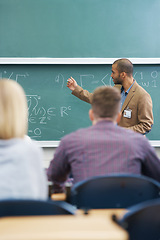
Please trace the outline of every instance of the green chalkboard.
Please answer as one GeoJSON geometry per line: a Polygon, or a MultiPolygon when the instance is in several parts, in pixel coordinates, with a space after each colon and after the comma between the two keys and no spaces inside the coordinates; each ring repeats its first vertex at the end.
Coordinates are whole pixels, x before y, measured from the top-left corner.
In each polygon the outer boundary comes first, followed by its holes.
{"type": "Polygon", "coordinates": [[[147,0],[143,1],[137,0],[13,0],[0,0],[0,57],[41,57],[64,58],[119,58],[124,57],[131,58],[160,58],[160,0],[147,0]]]}
{"type": "MultiPolygon", "coordinates": [[[[111,65],[98,64],[86,65],[69,65],[71,64],[63,65],[64,64],[56,65],[48,64],[40,65],[20,65],[0,65],[0,78],[10,78],[20,83],[24,89],[28,100],[29,116],[28,120],[29,124],[28,134],[34,139],[41,141],[58,141],[65,135],[77,129],[91,125],[88,115],[88,111],[90,107],[90,104],[84,102],[72,95],[70,90],[66,86],[67,80],[71,75],[76,79],[79,85],[88,90],[93,91],[97,87],[101,85],[109,85],[114,86],[111,77],[111,65]]],[[[160,140],[160,103],[159,99],[160,89],[160,65],[134,65],[134,76],[138,83],[146,89],[150,93],[153,102],[154,124],[151,132],[146,136],[151,140],[160,140]]]]}

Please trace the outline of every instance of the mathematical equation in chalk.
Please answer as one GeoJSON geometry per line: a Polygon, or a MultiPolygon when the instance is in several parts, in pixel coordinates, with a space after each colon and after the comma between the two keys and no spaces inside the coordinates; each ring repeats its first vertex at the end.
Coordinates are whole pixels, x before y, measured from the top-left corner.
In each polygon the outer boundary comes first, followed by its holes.
{"type": "MultiPolygon", "coordinates": [[[[33,125],[36,126],[37,124],[40,125],[47,125],[48,122],[53,120],[53,118],[59,117],[63,118],[64,117],[69,116],[69,112],[71,111],[71,106],[60,106],[58,107],[52,106],[48,108],[40,107],[39,104],[40,99],[41,101],[41,96],[35,95],[26,95],[28,104],[28,108],[29,114],[28,119],[29,125],[33,125]]],[[[31,137],[38,137],[40,138],[42,133],[40,128],[35,127],[35,129],[33,130],[29,129],[29,133],[31,133],[35,135],[31,137]]]]}
{"type": "MultiPolygon", "coordinates": [[[[79,74],[79,75],[76,79],[76,80],[82,88],[83,87],[84,87],[86,82],[90,81],[90,84],[93,85],[108,85],[113,86],[113,82],[111,77],[109,76],[112,74],[108,73],[101,77],[95,77],[95,75],[93,74],[87,73],[89,74],[79,74]]],[[[145,74],[145,73],[141,71],[135,71],[133,75],[134,79],[136,79],[138,83],[144,87],[144,88],[153,87],[153,88],[157,87],[157,80],[159,80],[160,78],[160,74],[159,72],[155,70],[156,71],[151,71],[147,77],[146,79],[145,74]]],[[[5,71],[1,72],[0,73],[0,78],[4,78],[13,79],[18,82],[23,80],[24,79],[29,78],[30,74],[28,72],[22,73],[17,73],[5,71]]],[[[50,80],[55,82],[55,83],[59,84],[60,88],[65,88],[66,86],[67,77],[69,77],[61,73],[59,73],[51,79],[50,80]]]]}
{"type": "MultiPolygon", "coordinates": [[[[12,67],[8,66],[7,67],[0,65],[0,78],[12,79],[18,82],[25,89],[28,105],[28,132],[30,137],[37,140],[43,140],[47,130],[48,131],[47,136],[52,134],[53,128],[58,139],[68,133],[68,129],[72,131],[72,125],[77,124],[77,128],[81,127],[81,121],[75,121],[80,114],[81,110],[77,109],[78,100],[72,95],[70,90],[66,87],[67,79],[71,76],[72,68],[68,70],[63,71],[63,66],[59,71],[48,68],[44,69],[39,67],[30,68],[30,66],[16,66],[12,67]],[[66,122],[71,125],[68,126],[66,122]]],[[[107,86],[105,85],[113,86],[114,84],[111,75],[111,71],[110,67],[101,70],[95,67],[91,69],[92,68],[87,67],[87,71],[83,71],[83,65],[80,70],[77,67],[77,71],[74,69],[73,77],[81,87],[86,89],[89,91],[93,91],[97,87],[102,85],[107,86]]],[[[151,67],[152,68],[143,69],[141,70],[135,67],[135,70],[133,76],[140,85],[149,92],[152,92],[152,98],[154,104],[154,99],[160,86],[160,65],[155,68],[151,67]]],[[[88,113],[86,112],[86,118],[88,113]]]]}

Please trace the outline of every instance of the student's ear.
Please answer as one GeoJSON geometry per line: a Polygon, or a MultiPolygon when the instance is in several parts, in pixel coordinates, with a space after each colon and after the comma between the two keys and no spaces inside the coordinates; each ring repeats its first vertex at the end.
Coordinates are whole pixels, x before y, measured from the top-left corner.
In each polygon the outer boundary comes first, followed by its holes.
{"type": "Polygon", "coordinates": [[[93,110],[91,108],[89,111],[89,117],[92,122],[94,121],[94,117],[93,110]]]}
{"type": "Polygon", "coordinates": [[[116,121],[118,124],[120,121],[122,116],[122,112],[119,112],[117,116],[116,121]]]}

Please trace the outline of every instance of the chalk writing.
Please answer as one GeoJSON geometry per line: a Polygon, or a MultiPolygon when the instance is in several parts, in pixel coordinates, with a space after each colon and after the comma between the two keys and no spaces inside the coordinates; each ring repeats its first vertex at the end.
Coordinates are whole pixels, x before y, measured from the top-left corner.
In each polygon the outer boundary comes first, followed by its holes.
{"type": "MultiPolygon", "coordinates": [[[[0,64],[0,78],[12,79],[21,84],[25,91],[28,104],[28,133],[30,137],[39,140],[49,139],[50,140],[59,140],[66,134],[81,127],[85,127],[91,124],[88,117],[88,112],[90,105],[81,101],[73,96],[70,90],[66,87],[67,79],[71,76],[73,76],[79,85],[90,92],[93,92],[94,89],[99,86],[115,86],[111,74],[111,65],[79,65],[50,65],[22,65],[4,65],[0,64]]],[[[156,127],[160,106],[155,96],[159,96],[160,80],[160,65],[134,65],[134,79],[151,95],[153,102],[153,106],[155,123],[151,132],[151,135],[155,128],[158,132],[159,127],[156,127]],[[156,112],[154,109],[156,105],[156,112]]]]}
{"type": "Polygon", "coordinates": [[[143,86],[145,88],[151,87],[152,88],[156,88],[157,86],[157,82],[156,78],[158,77],[158,72],[156,71],[152,71],[150,74],[150,78],[148,82],[146,78],[146,81],[140,81],[144,79],[143,74],[144,76],[143,72],[134,72],[136,73],[132,76],[136,79],[140,79],[139,84],[143,86]]]}
{"type": "MultiPolygon", "coordinates": [[[[41,96],[37,95],[26,95],[28,104],[28,112],[29,110],[28,122],[33,125],[39,124],[42,125],[46,125],[48,121],[51,121],[53,117],[55,117],[59,115],[59,113],[62,118],[65,116],[68,116],[70,111],[71,111],[71,106],[60,106],[58,110],[58,108],[53,106],[46,109],[44,107],[40,107],[39,101],[43,100],[42,99],[41,96]]],[[[41,130],[40,128],[36,128],[33,130],[29,129],[29,133],[35,134],[31,137],[41,137],[41,130]]]]}
{"type": "MultiPolygon", "coordinates": [[[[83,79],[88,80],[86,81],[94,79],[94,75],[90,74],[85,74],[87,75],[80,75],[80,85],[83,89],[84,85],[83,84],[83,79]]],[[[93,83],[93,82],[92,81],[92,83],[93,83]]]]}
{"type": "Polygon", "coordinates": [[[61,87],[63,88],[64,84],[64,77],[60,72],[55,78],[55,82],[60,83],[61,83],[61,87]]]}
{"type": "Polygon", "coordinates": [[[158,76],[158,72],[157,71],[153,71],[152,73],[151,71],[151,77],[153,78],[157,78],[158,76]]]}
{"type": "MultiPolygon", "coordinates": [[[[104,86],[109,85],[103,81],[106,80],[106,79],[109,74],[105,75],[101,80],[101,82],[102,82],[104,86]]],[[[112,79],[110,76],[109,80],[112,79]]],[[[111,85],[110,81],[109,84],[110,85],[111,85]]]]}

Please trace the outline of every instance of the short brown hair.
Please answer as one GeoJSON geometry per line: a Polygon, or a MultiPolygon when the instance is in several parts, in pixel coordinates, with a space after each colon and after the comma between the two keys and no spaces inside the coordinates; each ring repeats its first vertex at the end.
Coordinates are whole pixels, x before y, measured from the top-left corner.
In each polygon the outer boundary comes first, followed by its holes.
{"type": "Polygon", "coordinates": [[[92,109],[94,114],[96,118],[115,118],[120,110],[120,106],[121,96],[120,91],[115,87],[106,86],[102,86],[97,88],[96,88],[94,92],[93,91],[92,105],[92,109]]]}
{"type": "Polygon", "coordinates": [[[133,74],[133,65],[132,63],[129,59],[124,58],[116,60],[113,64],[117,64],[117,69],[119,73],[123,72],[127,73],[128,76],[132,76],[133,74]]]}
{"type": "Polygon", "coordinates": [[[24,90],[23,89],[16,81],[8,79],[0,79],[0,139],[22,138],[23,138],[27,132],[28,122],[27,120],[28,116],[28,112],[27,101],[24,90]]]}

